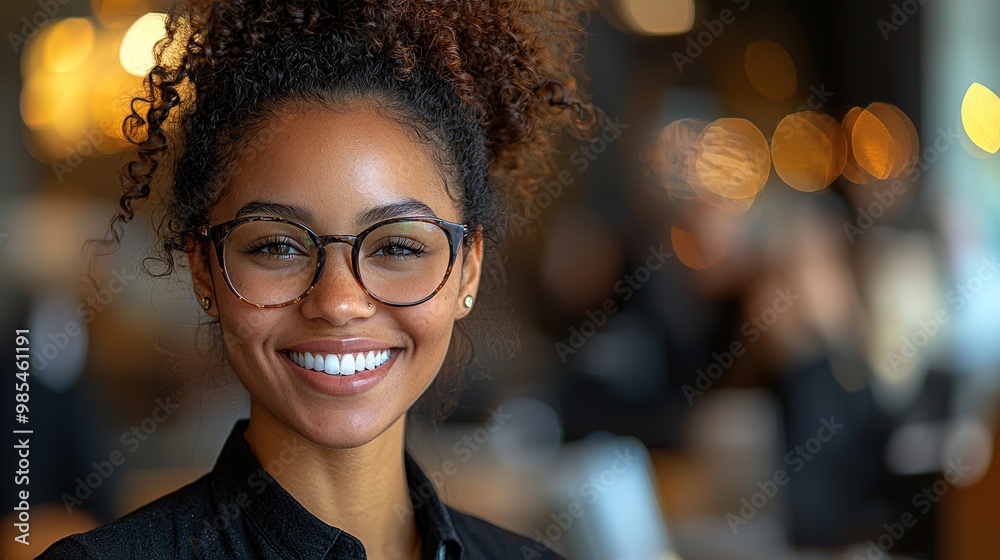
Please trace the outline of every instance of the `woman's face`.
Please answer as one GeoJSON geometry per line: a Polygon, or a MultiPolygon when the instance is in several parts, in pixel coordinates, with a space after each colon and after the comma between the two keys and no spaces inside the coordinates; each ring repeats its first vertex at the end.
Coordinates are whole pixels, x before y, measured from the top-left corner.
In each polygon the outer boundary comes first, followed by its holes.
{"type": "MultiPolygon", "coordinates": [[[[326,245],[326,262],[319,281],[305,300],[280,308],[258,308],[241,301],[227,288],[213,248],[206,260],[190,254],[196,296],[210,295],[214,302],[208,313],[219,318],[229,362],[252,397],[252,415],[267,415],[319,445],[332,448],[356,447],[373,440],[401,417],[432,382],[445,357],[455,320],[469,311],[461,301],[477,292],[482,258],[482,240],[472,234],[462,242],[472,250],[460,250],[446,284],[432,299],[412,307],[390,307],[367,296],[350,270],[350,247],[342,242],[326,245]],[[390,360],[369,373],[360,372],[351,377],[333,376],[298,366],[287,352],[291,349],[340,354],[353,343],[355,348],[390,349],[390,360]]],[[[461,213],[446,191],[443,172],[435,162],[429,146],[418,142],[408,130],[364,105],[337,113],[317,106],[295,105],[270,122],[242,149],[232,169],[228,190],[212,210],[210,223],[216,224],[234,219],[250,203],[274,203],[298,209],[312,218],[301,221],[319,235],[360,233],[375,221],[361,217],[365,212],[410,202],[410,208],[395,208],[388,216],[430,215],[461,224],[461,213]],[[423,204],[430,210],[421,212],[413,203],[423,204]]],[[[258,208],[252,215],[269,215],[258,208]]]]}

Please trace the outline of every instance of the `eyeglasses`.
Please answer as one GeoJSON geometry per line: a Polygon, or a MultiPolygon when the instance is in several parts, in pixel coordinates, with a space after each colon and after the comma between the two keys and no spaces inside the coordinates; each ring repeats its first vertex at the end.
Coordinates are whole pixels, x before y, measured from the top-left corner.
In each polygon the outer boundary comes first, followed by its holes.
{"type": "Polygon", "coordinates": [[[461,243],[469,233],[467,225],[429,217],[397,217],[378,222],[357,235],[319,235],[303,224],[284,218],[268,216],[247,216],[216,225],[198,227],[195,232],[210,239],[214,244],[223,275],[229,288],[239,299],[261,308],[276,308],[296,303],[306,297],[317,284],[326,261],[326,245],[335,242],[351,245],[351,269],[355,278],[367,295],[386,305],[400,307],[417,305],[430,299],[444,286],[450,274],[461,243]]]}

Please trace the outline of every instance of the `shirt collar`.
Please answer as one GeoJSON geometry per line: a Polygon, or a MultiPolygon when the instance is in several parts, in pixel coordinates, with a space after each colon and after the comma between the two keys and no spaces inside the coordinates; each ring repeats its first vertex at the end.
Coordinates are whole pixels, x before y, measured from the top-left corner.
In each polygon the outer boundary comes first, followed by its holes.
{"type": "MultiPolygon", "coordinates": [[[[243,435],[249,423],[246,418],[237,422],[227,439],[213,470],[228,488],[225,506],[228,510],[227,515],[236,513],[233,508],[242,508],[250,522],[274,548],[284,552],[291,558],[363,558],[363,545],[356,537],[338,528],[328,525],[309,512],[270,476],[254,455],[243,435]]],[[[458,538],[447,507],[441,501],[433,485],[410,454],[404,451],[405,471],[417,526],[422,538],[422,559],[427,560],[459,560],[462,556],[462,544],[458,538]]]]}
{"type": "Polygon", "coordinates": [[[462,558],[462,545],[457,535],[448,509],[440,499],[433,485],[417,463],[408,452],[404,452],[407,480],[412,504],[416,505],[414,511],[418,530],[422,536],[423,542],[421,555],[423,559],[444,560],[458,560],[462,558]]]}

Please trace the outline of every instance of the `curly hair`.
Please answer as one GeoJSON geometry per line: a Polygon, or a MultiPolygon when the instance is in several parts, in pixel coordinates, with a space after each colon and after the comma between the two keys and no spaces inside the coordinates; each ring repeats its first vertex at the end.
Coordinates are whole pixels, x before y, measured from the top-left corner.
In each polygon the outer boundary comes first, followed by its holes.
{"type": "MultiPolygon", "coordinates": [[[[591,138],[604,117],[578,88],[577,76],[582,76],[577,50],[592,0],[498,1],[440,0],[230,0],[190,0],[172,7],[167,19],[167,35],[154,49],[156,63],[144,80],[144,95],[132,99],[131,112],[122,124],[126,139],[135,146],[134,156],[120,168],[123,192],[103,240],[89,240],[105,253],[118,249],[123,225],[134,218],[134,203],[149,198],[155,181],[169,183],[158,233],[162,245],[157,256],[144,259],[143,271],[153,277],[171,276],[175,269],[174,254],[197,250],[190,232],[207,222],[210,211],[225,192],[228,174],[237,160],[254,156],[247,144],[281,123],[280,111],[292,102],[316,103],[337,111],[367,102],[387,117],[403,124],[435,148],[437,162],[453,180],[452,197],[461,204],[464,221],[482,233],[488,253],[497,246],[551,169],[561,130],[579,139],[591,138]],[[149,259],[159,264],[155,272],[149,268],[149,259]]],[[[452,345],[449,362],[457,369],[468,362],[470,337],[456,328],[466,347],[452,345]]],[[[498,278],[492,258],[486,258],[483,287],[498,278]]],[[[93,278],[93,257],[88,264],[88,277],[93,278]]],[[[457,395],[457,390],[440,390],[441,394],[457,395]]]]}

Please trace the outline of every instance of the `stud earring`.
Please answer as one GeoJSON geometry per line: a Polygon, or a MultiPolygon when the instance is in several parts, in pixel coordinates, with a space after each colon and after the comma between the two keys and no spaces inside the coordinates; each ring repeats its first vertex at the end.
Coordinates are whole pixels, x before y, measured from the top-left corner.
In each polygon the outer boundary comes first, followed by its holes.
{"type": "Polygon", "coordinates": [[[464,306],[467,308],[471,308],[473,303],[474,299],[472,295],[467,295],[464,299],[464,306]]]}
{"type": "Polygon", "coordinates": [[[208,296],[203,296],[200,301],[201,305],[204,310],[207,310],[211,308],[212,304],[211,298],[208,296]]]}

